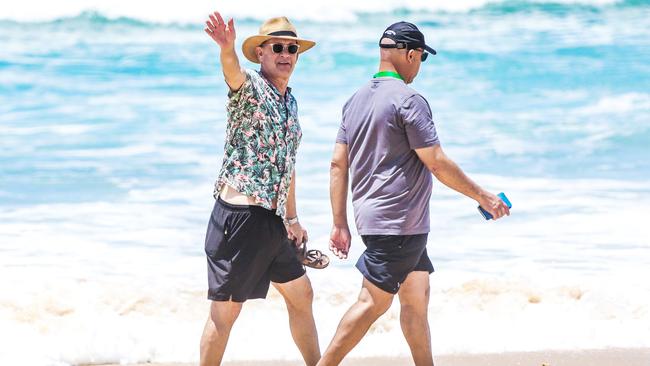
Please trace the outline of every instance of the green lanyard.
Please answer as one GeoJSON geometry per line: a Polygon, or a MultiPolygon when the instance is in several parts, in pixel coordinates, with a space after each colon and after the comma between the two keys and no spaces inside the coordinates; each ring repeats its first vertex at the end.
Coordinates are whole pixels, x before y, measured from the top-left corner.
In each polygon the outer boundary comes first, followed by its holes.
{"type": "Polygon", "coordinates": [[[381,71],[375,74],[374,74],[373,78],[384,77],[392,77],[400,80],[404,80],[403,79],[397,72],[391,71],[381,71]]]}

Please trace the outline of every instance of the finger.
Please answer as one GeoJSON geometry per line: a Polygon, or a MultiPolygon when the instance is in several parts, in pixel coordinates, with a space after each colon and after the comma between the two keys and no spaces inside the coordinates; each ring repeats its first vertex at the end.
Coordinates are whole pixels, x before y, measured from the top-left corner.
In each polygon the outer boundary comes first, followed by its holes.
{"type": "Polygon", "coordinates": [[[204,30],[208,35],[213,36],[213,32],[207,28],[204,29],[204,30]]]}
{"type": "Polygon", "coordinates": [[[232,33],[234,37],[236,34],[234,24],[234,19],[232,18],[231,17],[228,23],[228,28],[232,33]]]}
{"type": "Polygon", "coordinates": [[[214,31],[215,28],[213,24],[208,20],[207,22],[206,20],[206,24],[209,30],[210,29],[212,31],[214,31]]]}
{"type": "Polygon", "coordinates": [[[212,15],[209,15],[210,20],[215,28],[218,27],[219,23],[217,19],[216,19],[214,15],[210,14],[212,15]]]}
{"type": "Polygon", "coordinates": [[[332,244],[330,247],[331,252],[336,256],[338,256],[338,249],[335,244],[332,244]]]}
{"type": "Polygon", "coordinates": [[[221,15],[219,14],[221,13],[215,12],[215,14],[219,22],[219,25],[225,29],[226,24],[225,23],[221,15]]]}

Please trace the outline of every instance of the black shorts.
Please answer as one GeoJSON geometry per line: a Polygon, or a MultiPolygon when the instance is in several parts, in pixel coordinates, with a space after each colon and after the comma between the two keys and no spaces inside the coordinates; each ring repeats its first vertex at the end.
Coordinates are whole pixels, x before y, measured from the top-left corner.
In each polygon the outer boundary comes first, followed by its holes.
{"type": "Polygon", "coordinates": [[[306,272],[287,237],[287,233],[281,218],[272,211],[259,206],[237,205],[230,204],[218,198],[214,206],[208,225],[205,243],[205,251],[207,256],[208,278],[208,299],[215,301],[228,301],[243,302],[248,299],[265,298],[269,288],[270,281],[284,283],[300,277],[306,272]]]}
{"type": "Polygon", "coordinates": [[[367,248],[362,254],[357,262],[356,266],[366,279],[384,291],[394,294],[398,292],[400,285],[405,281],[408,274],[414,271],[425,271],[432,273],[434,268],[427,254],[426,247],[428,234],[419,234],[417,235],[363,235],[362,239],[367,248]]]}

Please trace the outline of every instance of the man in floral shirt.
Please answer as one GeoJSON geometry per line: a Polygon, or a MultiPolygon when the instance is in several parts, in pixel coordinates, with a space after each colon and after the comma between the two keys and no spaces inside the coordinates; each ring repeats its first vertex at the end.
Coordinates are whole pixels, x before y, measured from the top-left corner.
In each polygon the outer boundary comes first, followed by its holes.
{"type": "Polygon", "coordinates": [[[206,23],[205,31],[220,47],[220,59],[226,82],[230,89],[227,111],[228,121],[223,162],[214,190],[216,202],[209,221],[205,244],[208,266],[208,298],[212,300],[210,313],[201,341],[201,365],[217,365],[221,362],[230,331],[245,301],[256,298],[265,298],[271,282],[284,298],[287,306],[292,336],[307,365],[315,365],[321,355],[312,310],[313,291],[302,262],[298,259],[293,241],[299,245],[307,240],[307,233],[297,219],[295,195],[295,159],[302,132],[297,117],[297,105],[288,83],[300,54],[314,46],[314,42],[298,38],[295,27],[284,17],[272,18],[262,25],[258,35],[247,38],[242,45],[244,56],[252,62],[261,64],[260,72],[242,69],[234,48],[235,32],[233,19],[226,23],[216,11],[206,23]]]}

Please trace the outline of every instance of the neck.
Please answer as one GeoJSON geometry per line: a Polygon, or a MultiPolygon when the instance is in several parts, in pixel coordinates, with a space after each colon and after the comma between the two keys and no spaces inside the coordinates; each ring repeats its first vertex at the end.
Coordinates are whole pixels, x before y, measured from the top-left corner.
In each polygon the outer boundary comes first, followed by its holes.
{"type": "Polygon", "coordinates": [[[267,74],[263,68],[262,67],[261,71],[264,76],[272,85],[276,87],[276,88],[283,97],[285,95],[289,80],[288,78],[272,77],[267,74]]]}
{"type": "Polygon", "coordinates": [[[379,67],[379,71],[390,71],[399,73],[395,67],[391,62],[382,60],[381,59],[379,67]]]}

